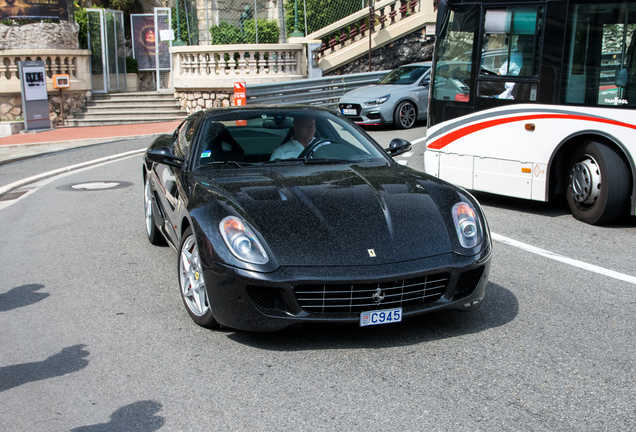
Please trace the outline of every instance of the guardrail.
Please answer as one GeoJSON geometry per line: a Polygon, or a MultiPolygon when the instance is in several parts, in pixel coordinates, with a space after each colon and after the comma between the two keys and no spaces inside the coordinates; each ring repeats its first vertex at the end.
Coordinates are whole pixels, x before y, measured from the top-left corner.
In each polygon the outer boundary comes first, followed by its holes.
{"type": "Polygon", "coordinates": [[[382,71],[329,77],[313,79],[297,80],[282,83],[247,85],[246,91],[247,104],[277,104],[281,105],[292,104],[305,104],[330,107],[336,106],[339,98],[349,91],[363,86],[372,84],[391,71],[382,71]]]}

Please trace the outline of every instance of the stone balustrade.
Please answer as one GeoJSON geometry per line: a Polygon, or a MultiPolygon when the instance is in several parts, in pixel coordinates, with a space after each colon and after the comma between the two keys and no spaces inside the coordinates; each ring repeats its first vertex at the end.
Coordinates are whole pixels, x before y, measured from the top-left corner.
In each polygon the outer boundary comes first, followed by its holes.
{"type": "Polygon", "coordinates": [[[70,79],[70,91],[82,91],[91,90],[90,59],[90,50],[54,49],[12,49],[10,50],[0,50],[0,94],[14,93],[21,94],[21,89],[18,68],[18,62],[27,60],[36,61],[44,61],[47,78],[47,91],[54,92],[52,77],[55,74],[68,74],[70,79]]]}
{"type": "Polygon", "coordinates": [[[232,89],[235,81],[245,81],[252,84],[300,79],[306,76],[306,47],[302,44],[251,44],[249,45],[213,45],[191,46],[174,46],[170,48],[173,59],[173,84],[176,92],[185,90],[208,89],[212,87],[232,89]]]}

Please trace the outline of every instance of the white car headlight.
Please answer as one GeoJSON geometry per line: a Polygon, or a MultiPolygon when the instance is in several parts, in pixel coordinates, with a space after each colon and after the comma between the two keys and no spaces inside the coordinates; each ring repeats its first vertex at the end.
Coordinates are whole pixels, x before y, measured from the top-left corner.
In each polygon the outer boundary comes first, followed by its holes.
{"type": "Polygon", "coordinates": [[[390,96],[390,94],[389,94],[382,96],[365,102],[365,105],[377,105],[382,104],[388,100],[389,100],[390,96]]]}
{"type": "Polygon", "coordinates": [[[453,219],[460,244],[465,248],[472,248],[480,244],[483,239],[483,228],[474,208],[471,204],[464,202],[460,202],[455,205],[452,210],[453,219]]]}
{"type": "Polygon", "coordinates": [[[266,264],[269,260],[265,251],[257,237],[254,235],[242,220],[237,217],[229,216],[220,221],[219,228],[222,236],[227,246],[234,256],[245,262],[256,264],[266,264]]]}

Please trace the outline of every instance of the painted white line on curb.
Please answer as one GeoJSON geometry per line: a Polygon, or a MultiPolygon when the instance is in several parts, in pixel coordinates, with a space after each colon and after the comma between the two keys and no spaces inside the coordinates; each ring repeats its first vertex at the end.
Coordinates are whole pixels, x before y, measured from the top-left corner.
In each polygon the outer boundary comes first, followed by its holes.
{"type": "Polygon", "coordinates": [[[553,252],[535,247],[491,232],[492,239],[498,242],[506,244],[526,251],[535,254],[557,261],[585,270],[603,275],[615,279],[630,283],[636,285],[636,277],[617,272],[594,265],[567,257],[553,252]]]}

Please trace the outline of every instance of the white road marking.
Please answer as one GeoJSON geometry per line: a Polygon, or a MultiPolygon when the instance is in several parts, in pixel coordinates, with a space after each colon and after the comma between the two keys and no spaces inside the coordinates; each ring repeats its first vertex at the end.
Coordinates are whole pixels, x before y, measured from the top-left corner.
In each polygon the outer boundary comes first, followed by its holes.
{"type": "Polygon", "coordinates": [[[617,272],[594,265],[567,257],[553,252],[535,247],[528,244],[517,241],[495,233],[490,232],[492,239],[498,242],[506,244],[526,251],[535,254],[557,261],[588,271],[596,273],[615,279],[630,283],[636,285],[636,277],[617,272]]]}

